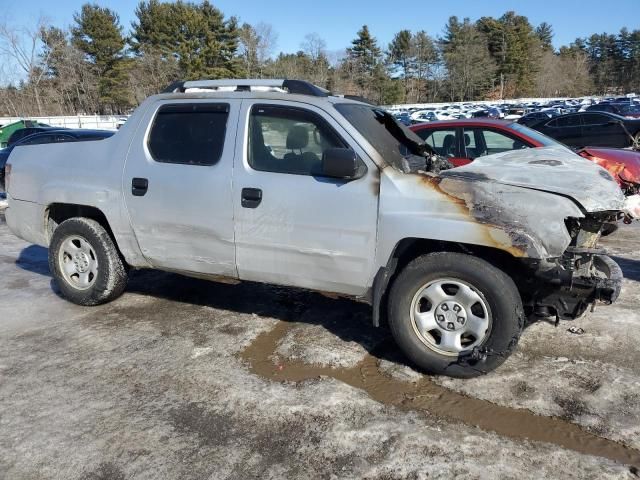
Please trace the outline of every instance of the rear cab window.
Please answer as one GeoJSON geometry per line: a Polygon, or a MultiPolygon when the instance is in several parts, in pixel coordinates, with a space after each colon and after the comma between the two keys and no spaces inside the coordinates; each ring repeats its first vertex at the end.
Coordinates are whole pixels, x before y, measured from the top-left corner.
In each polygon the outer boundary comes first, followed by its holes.
{"type": "Polygon", "coordinates": [[[226,103],[177,103],[162,105],[157,111],[148,136],[147,145],[152,158],[157,162],[205,166],[215,165],[220,159],[223,151],[230,105],[226,103]]]}

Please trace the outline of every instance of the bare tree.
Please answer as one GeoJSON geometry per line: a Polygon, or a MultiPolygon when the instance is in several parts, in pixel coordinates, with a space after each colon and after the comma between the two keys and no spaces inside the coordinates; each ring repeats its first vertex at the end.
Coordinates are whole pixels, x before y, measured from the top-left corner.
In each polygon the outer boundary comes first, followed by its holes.
{"type": "Polygon", "coordinates": [[[0,55],[11,62],[13,62],[26,74],[29,87],[33,90],[37,107],[38,113],[41,116],[43,111],[40,95],[40,84],[45,75],[45,69],[41,66],[47,62],[48,58],[41,58],[40,54],[42,45],[41,40],[41,32],[47,23],[42,16],[37,21],[35,26],[31,28],[23,26],[14,27],[9,25],[6,21],[0,24],[0,55]]]}
{"type": "Polygon", "coordinates": [[[327,57],[326,48],[326,43],[317,33],[313,32],[305,36],[303,41],[300,45],[301,49],[313,60],[311,61],[316,61],[322,56],[327,57]]]}
{"type": "Polygon", "coordinates": [[[262,76],[262,67],[266,61],[271,55],[275,49],[277,41],[277,34],[270,24],[261,22],[253,26],[245,23],[239,30],[239,54],[243,61],[247,76],[262,76]]]}

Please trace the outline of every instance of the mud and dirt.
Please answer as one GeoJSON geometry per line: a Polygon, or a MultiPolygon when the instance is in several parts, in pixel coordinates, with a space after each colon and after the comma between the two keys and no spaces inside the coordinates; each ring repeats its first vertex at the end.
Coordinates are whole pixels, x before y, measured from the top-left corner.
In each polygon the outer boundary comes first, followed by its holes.
{"type": "Polygon", "coordinates": [[[381,343],[358,364],[350,368],[340,368],[310,364],[294,360],[278,361],[275,353],[279,343],[291,327],[290,323],[280,322],[271,331],[262,334],[239,356],[247,361],[252,372],[271,380],[300,382],[321,377],[330,377],[367,392],[374,400],[406,410],[427,412],[452,420],[458,421],[509,437],[550,443],[582,453],[601,456],[630,466],[634,470],[640,468],[640,451],[589,433],[562,418],[540,416],[523,409],[513,409],[457,393],[433,382],[425,374],[416,382],[402,381],[386,374],[378,367],[383,350],[393,351],[395,345],[389,340],[381,343]]]}
{"type": "Polygon", "coordinates": [[[48,272],[46,250],[20,241],[10,234],[0,218],[0,479],[296,478],[360,478],[379,479],[432,478],[534,478],[637,479],[640,402],[640,350],[635,342],[639,332],[640,228],[625,227],[608,242],[627,277],[620,301],[569,325],[536,324],[525,331],[520,349],[496,372],[469,382],[425,377],[411,368],[395,349],[387,331],[371,327],[371,314],[367,305],[304,291],[253,284],[226,285],[157,272],[134,272],[124,295],[114,303],[93,308],[76,307],[60,298],[48,272]],[[585,330],[580,336],[566,331],[573,324],[585,330]]]}

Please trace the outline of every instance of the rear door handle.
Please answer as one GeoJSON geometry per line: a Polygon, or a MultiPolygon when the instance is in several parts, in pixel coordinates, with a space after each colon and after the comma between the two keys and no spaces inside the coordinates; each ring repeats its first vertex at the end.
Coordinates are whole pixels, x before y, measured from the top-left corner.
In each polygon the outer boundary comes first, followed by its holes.
{"type": "Polygon", "coordinates": [[[262,197],[262,190],[255,188],[243,188],[241,194],[241,203],[242,207],[247,208],[256,208],[261,203],[262,197]]]}
{"type": "Polygon", "coordinates": [[[148,179],[144,178],[132,178],[132,195],[137,196],[143,196],[147,193],[148,187],[148,179]]]}

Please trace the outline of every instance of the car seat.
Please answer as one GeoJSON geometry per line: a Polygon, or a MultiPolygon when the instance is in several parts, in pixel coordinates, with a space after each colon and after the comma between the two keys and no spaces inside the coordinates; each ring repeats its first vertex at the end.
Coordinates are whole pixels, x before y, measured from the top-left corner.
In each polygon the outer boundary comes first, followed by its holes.
{"type": "Polygon", "coordinates": [[[287,135],[286,144],[286,148],[291,151],[284,155],[282,168],[286,171],[293,173],[310,173],[317,169],[320,160],[316,154],[312,152],[302,152],[308,146],[309,140],[309,131],[305,126],[297,125],[293,125],[290,129],[287,135]],[[294,152],[298,149],[298,153],[294,152]]]}
{"type": "Polygon", "coordinates": [[[474,159],[477,158],[477,151],[475,147],[468,148],[471,143],[471,136],[467,133],[465,133],[464,136],[465,146],[467,157],[474,159]]]}
{"type": "Polygon", "coordinates": [[[442,151],[441,155],[448,157],[455,157],[455,135],[451,134],[447,134],[444,138],[443,142],[442,151]]]}

